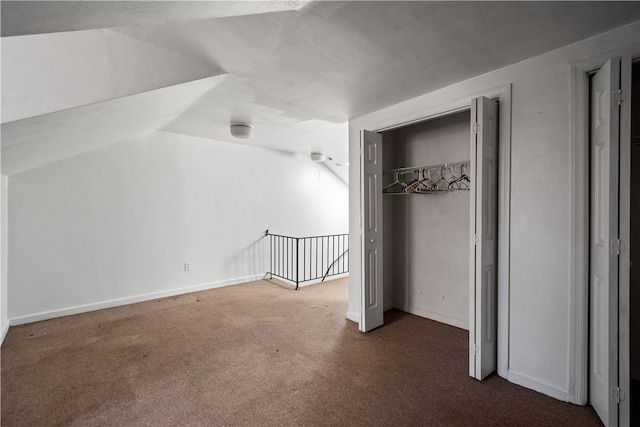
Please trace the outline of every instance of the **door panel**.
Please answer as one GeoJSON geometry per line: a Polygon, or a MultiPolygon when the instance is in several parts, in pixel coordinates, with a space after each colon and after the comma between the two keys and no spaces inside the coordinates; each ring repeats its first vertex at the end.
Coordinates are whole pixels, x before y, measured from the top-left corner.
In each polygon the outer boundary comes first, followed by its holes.
{"type": "Polygon", "coordinates": [[[382,244],[382,156],[382,134],[362,130],[361,135],[361,142],[362,204],[362,267],[363,271],[362,278],[362,294],[360,330],[366,332],[382,325],[383,319],[382,244]]]}
{"type": "Polygon", "coordinates": [[[481,97],[472,100],[471,111],[471,180],[471,231],[472,237],[470,247],[470,326],[469,333],[470,353],[469,372],[472,377],[481,380],[497,369],[497,206],[497,169],[498,163],[497,136],[498,104],[490,99],[481,97]]]}
{"type": "Polygon", "coordinates": [[[591,118],[590,122],[591,154],[591,190],[590,209],[591,213],[590,238],[590,353],[589,398],[590,402],[605,425],[614,426],[618,424],[618,408],[614,392],[618,385],[618,252],[614,244],[618,238],[619,144],[619,108],[613,101],[612,91],[620,86],[620,59],[612,59],[605,64],[591,80],[591,118]]]}

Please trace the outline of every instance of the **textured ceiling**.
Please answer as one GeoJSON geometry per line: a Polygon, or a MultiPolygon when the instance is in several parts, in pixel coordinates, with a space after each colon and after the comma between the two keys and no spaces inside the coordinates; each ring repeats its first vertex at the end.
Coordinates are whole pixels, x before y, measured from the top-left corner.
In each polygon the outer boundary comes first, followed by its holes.
{"type": "Polygon", "coordinates": [[[309,2],[292,0],[282,1],[263,0],[257,1],[92,1],[2,1],[1,14],[1,36],[10,36],[120,27],[132,25],[143,25],[195,20],[266,13],[300,9],[309,2]]]}
{"type": "Polygon", "coordinates": [[[256,93],[256,102],[275,108],[301,120],[314,119],[344,121],[416,96],[505,66],[586,38],[640,18],[640,3],[586,2],[415,2],[313,2],[301,11],[117,29],[121,33],[186,56],[210,67],[216,67],[246,80],[256,93]]]}
{"type": "MultiPolygon", "coordinates": [[[[3,173],[13,173],[61,158],[37,152],[74,154],[93,145],[66,147],[81,126],[58,128],[55,133],[45,134],[42,129],[56,127],[63,110],[65,123],[90,119],[123,97],[134,97],[124,108],[131,112],[146,108],[142,126],[123,126],[128,132],[109,132],[114,142],[154,129],[237,142],[228,133],[229,122],[240,121],[254,124],[254,138],[243,143],[302,153],[322,150],[342,164],[347,160],[347,121],[352,118],[505,66],[640,19],[640,2],[223,2],[50,2],[2,2],[2,89],[3,173]],[[186,91],[172,109],[161,93],[156,96],[164,102],[142,102],[139,93],[161,91],[171,86],[175,94],[186,91]],[[29,150],[17,161],[15,146],[29,141],[29,150]],[[191,85],[192,81],[210,82],[215,75],[215,84],[191,85]],[[29,155],[39,159],[30,164],[29,155]]],[[[334,163],[328,165],[345,178],[347,169],[337,170],[334,163]]]]}

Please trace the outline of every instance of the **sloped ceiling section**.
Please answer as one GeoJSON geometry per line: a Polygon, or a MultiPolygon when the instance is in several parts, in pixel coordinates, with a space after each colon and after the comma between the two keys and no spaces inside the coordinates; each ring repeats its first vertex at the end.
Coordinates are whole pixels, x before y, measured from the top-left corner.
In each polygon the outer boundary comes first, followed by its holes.
{"type": "Polygon", "coordinates": [[[184,56],[110,30],[93,30],[18,37],[2,38],[2,123],[18,120],[139,93],[221,74],[222,70],[214,66],[206,66],[184,56]]]}
{"type": "MultiPolygon", "coordinates": [[[[347,122],[335,123],[311,119],[303,122],[286,116],[285,112],[256,104],[256,95],[247,79],[229,78],[214,60],[189,57],[180,52],[109,29],[3,37],[2,112],[2,174],[11,175],[106,145],[158,130],[243,143],[229,135],[229,123],[240,121],[254,125],[257,134],[247,144],[307,154],[312,151],[333,152],[347,158],[347,122]]],[[[155,10],[151,15],[133,19],[112,3],[87,5],[82,2],[40,2],[14,7],[3,4],[3,11],[24,13],[23,19],[29,21],[21,32],[3,28],[3,35],[41,31],[27,17],[48,25],[46,31],[78,30],[85,25],[98,26],[171,21],[212,16],[236,16],[286,10],[299,10],[306,2],[144,2],[123,2],[131,6],[138,3],[133,14],[155,10]]],[[[347,180],[346,167],[340,178],[347,180]]],[[[211,39],[201,41],[205,46],[211,39]]]]}
{"type": "Polygon", "coordinates": [[[316,152],[330,153],[339,162],[348,159],[348,122],[344,121],[335,122],[315,119],[300,120],[289,116],[283,111],[268,107],[256,102],[256,92],[247,81],[231,75],[206,93],[174,120],[162,129],[166,131],[217,140],[264,147],[284,151],[305,154],[316,152]],[[250,123],[255,127],[254,135],[249,139],[236,139],[230,136],[229,123],[250,123]]]}
{"type": "Polygon", "coordinates": [[[158,130],[175,119],[201,96],[225,78],[226,74],[216,67],[206,66],[181,55],[110,30],[93,30],[2,38],[2,174],[9,175],[20,172],[109,144],[158,130]]]}
{"type": "Polygon", "coordinates": [[[10,36],[120,27],[136,25],[145,25],[233,16],[238,16],[292,10],[299,10],[306,5],[308,1],[281,0],[275,1],[261,0],[263,1],[62,1],[2,1],[1,12],[1,36],[10,36]]]}
{"type": "Polygon", "coordinates": [[[2,129],[2,151],[1,166],[3,174],[10,175],[85,152],[120,141],[152,132],[164,127],[192,105],[202,96],[224,80],[228,76],[220,75],[120,98],[3,124],[2,129]]]}

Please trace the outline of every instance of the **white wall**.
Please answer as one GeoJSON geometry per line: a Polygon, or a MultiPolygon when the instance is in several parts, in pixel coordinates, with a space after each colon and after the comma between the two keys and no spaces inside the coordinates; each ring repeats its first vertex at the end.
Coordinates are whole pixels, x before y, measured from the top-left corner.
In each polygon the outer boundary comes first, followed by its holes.
{"type": "Polygon", "coordinates": [[[570,300],[573,251],[571,236],[573,199],[571,163],[573,155],[570,100],[571,64],[626,46],[637,48],[640,21],[599,36],[439,90],[358,118],[350,121],[350,163],[354,166],[350,172],[350,228],[352,243],[348,318],[354,320],[360,317],[360,248],[357,244],[359,236],[360,185],[358,147],[360,129],[374,130],[427,116],[448,100],[458,100],[506,84],[512,84],[511,161],[511,176],[500,179],[511,179],[510,233],[508,356],[507,379],[568,401],[573,384],[569,334],[571,311],[570,300]]]}
{"type": "Polygon", "coordinates": [[[265,230],[294,236],[345,233],[348,227],[348,193],[346,185],[321,164],[314,163],[304,156],[236,144],[160,132],[119,143],[11,176],[9,180],[9,317],[14,324],[176,293],[255,279],[267,272],[265,230]],[[192,263],[192,271],[184,272],[183,262],[192,263]]]}
{"type": "MultiPolygon", "coordinates": [[[[385,308],[391,303],[395,308],[455,326],[468,329],[469,317],[469,246],[470,224],[470,191],[457,191],[435,194],[383,195],[384,262],[383,266],[385,308]],[[392,288],[391,296],[387,288],[392,288]]],[[[435,165],[444,163],[470,160],[470,111],[460,113],[394,130],[394,139],[383,139],[383,169],[435,165]]]]}
{"type": "Polygon", "coordinates": [[[0,345],[3,341],[9,328],[7,304],[7,253],[8,220],[7,209],[8,194],[7,187],[8,181],[7,176],[2,175],[0,178],[0,234],[1,238],[0,257],[0,345]]]}

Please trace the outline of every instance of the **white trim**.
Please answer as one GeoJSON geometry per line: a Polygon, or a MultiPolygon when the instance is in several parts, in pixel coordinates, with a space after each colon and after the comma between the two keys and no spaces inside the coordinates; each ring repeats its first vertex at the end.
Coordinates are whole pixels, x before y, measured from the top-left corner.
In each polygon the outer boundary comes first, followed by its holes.
{"type": "Polygon", "coordinates": [[[415,315],[446,324],[452,326],[466,330],[469,330],[469,324],[468,320],[459,319],[455,318],[432,311],[420,308],[412,305],[396,304],[395,307],[399,310],[415,315]]]}
{"type": "Polygon", "coordinates": [[[498,279],[497,348],[497,374],[505,379],[509,369],[509,336],[510,308],[510,254],[511,242],[510,238],[511,200],[511,112],[512,106],[511,83],[502,87],[499,98],[499,132],[498,159],[499,163],[498,182],[499,186],[498,229],[498,279]]]}
{"type": "Polygon", "coordinates": [[[585,70],[572,66],[570,74],[570,107],[571,117],[569,153],[569,171],[573,177],[571,181],[570,210],[571,221],[569,258],[572,263],[569,270],[569,290],[568,301],[569,305],[568,316],[569,334],[567,355],[569,392],[569,402],[585,406],[588,400],[588,381],[580,380],[588,376],[588,327],[589,319],[588,300],[589,296],[588,283],[589,253],[588,249],[589,223],[589,186],[588,107],[588,78],[585,70]]]}
{"type": "MultiPolygon", "coordinates": [[[[618,348],[618,386],[626,395],[630,395],[630,308],[630,229],[631,219],[630,215],[631,209],[630,205],[631,195],[631,130],[632,122],[631,113],[632,71],[632,59],[631,54],[621,58],[620,88],[627,98],[622,102],[620,109],[620,135],[619,206],[619,237],[625,245],[619,256],[619,270],[618,333],[619,337],[618,348]]],[[[630,424],[631,411],[630,398],[620,400],[618,415],[619,425],[624,426],[630,424]]]]}
{"type": "MultiPolygon", "coordinates": [[[[310,280],[304,282],[300,282],[298,286],[301,288],[322,283],[349,277],[349,272],[344,272],[346,273],[342,273],[330,276],[327,276],[324,280],[321,278],[310,280]]],[[[274,275],[272,280],[277,280],[287,284],[295,286],[295,282],[285,279],[278,277],[274,275]]],[[[263,274],[260,278],[265,276],[263,274]]]]}
{"type": "Polygon", "coordinates": [[[570,278],[569,295],[569,335],[567,343],[568,351],[567,355],[569,402],[582,405],[588,403],[588,355],[589,309],[588,304],[589,282],[588,274],[589,260],[588,246],[589,208],[589,174],[588,107],[588,73],[601,67],[608,59],[615,57],[640,55],[640,42],[636,42],[571,64],[570,79],[570,106],[571,122],[570,157],[569,172],[573,179],[570,201],[571,207],[571,240],[569,250],[569,258],[572,264],[569,269],[570,278]]]}
{"type": "Polygon", "coordinates": [[[6,336],[8,332],[9,328],[9,323],[8,321],[4,323],[1,331],[0,332],[0,345],[3,343],[6,336]]]}
{"type": "Polygon", "coordinates": [[[542,393],[566,402],[569,401],[569,390],[547,382],[534,378],[529,375],[510,369],[508,372],[507,380],[513,383],[542,393]]]}
{"type": "Polygon", "coordinates": [[[156,292],[148,293],[130,297],[119,298],[100,302],[81,305],[38,313],[10,318],[8,323],[12,326],[50,319],[93,311],[125,305],[167,297],[201,291],[249,282],[262,279],[265,274],[259,274],[216,282],[196,285],[156,292]]]}
{"type": "Polygon", "coordinates": [[[358,323],[360,322],[360,317],[359,313],[347,312],[346,317],[349,320],[353,322],[358,323]]]}

